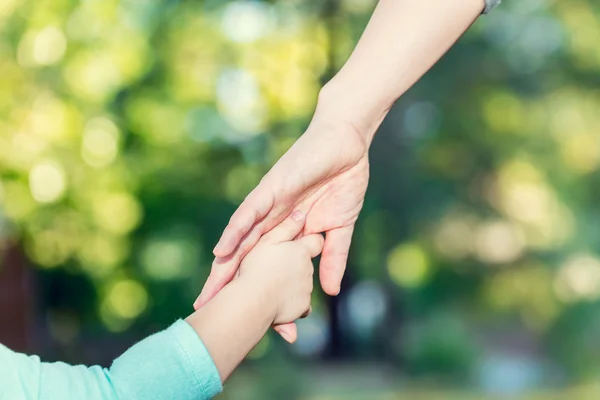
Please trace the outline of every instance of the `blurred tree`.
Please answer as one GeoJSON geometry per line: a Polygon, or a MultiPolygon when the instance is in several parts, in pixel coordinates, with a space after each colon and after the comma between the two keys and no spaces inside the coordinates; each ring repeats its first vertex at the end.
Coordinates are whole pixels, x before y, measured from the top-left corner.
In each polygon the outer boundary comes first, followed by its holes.
{"type": "MultiPolygon", "coordinates": [[[[299,136],[309,120],[320,87],[346,60],[366,23],[375,0],[282,1],[231,1],[3,0],[0,12],[0,249],[14,242],[38,272],[37,322],[66,353],[81,340],[97,340],[109,332],[129,331],[137,337],[188,313],[212,260],[210,250],[237,204],[299,136]]],[[[600,96],[596,89],[600,67],[600,6],[592,0],[530,1],[508,3],[474,27],[430,73],[400,100],[382,127],[372,149],[372,181],[353,244],[343,295],[338,299],[315,298],[315,316],[307,320],[300,337],[311,338],[292,349],[301,356],[335,355],[356,359],[378,358],[395,362],[408,372],[485,382],[475,371],[499,377],[504,364],[492,362],[496,353],[526,354],[520,365],[549,367],[574,381],[592,379],[597,373],[594,313],[600,309],[600,213],[596,210],[600,195],[600,96]],[[499,344],[488,339],[499,327],[518,334],[499,344]],[[521,353],[521,343],[536,343],[521,353]]],[[[254,360],[277,360],[282,346],[266,339],[254,360]]],[[[18,267],[11,256],[3,274],[18,267]]],[[[4,275],[2,283],[15,287],[4,275]]]]}

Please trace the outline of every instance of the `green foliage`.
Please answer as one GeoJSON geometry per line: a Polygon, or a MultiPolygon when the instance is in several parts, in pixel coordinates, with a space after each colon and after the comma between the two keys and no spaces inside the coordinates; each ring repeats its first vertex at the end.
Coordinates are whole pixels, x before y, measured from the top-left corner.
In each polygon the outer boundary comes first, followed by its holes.
{"type": "MultiPolygon", "coordinates": [[[[82,330],[141,331],[187,313],[211,266],[211,249],[236,206],[301,133],[311,117],[321,81],[341,66],[363,29],[374,1],[341,0],[332,17],[321,3],[300,0],[267,2],[66,0],[4,0],[0,8],[0,250],[15,241],[40,273],[42,311],[49,316],[50,325],[73,327],[73,342],[82,330]]],[[[421,82],[401,99],[382,128],[372,150],[372,180],[348,265],[352,282],[365,279],[380,281],[392,303],[385,356],[409,370],[464,378],[478,367],[477,355],[494,350],[496,344],[477,339],[492,331],[519,332],[519,338],[536,343],[526,350],[574,381],[592,379],[598,373],[598,358],[578,356],[598,346],[581,332],[598,330],[590,315],[600,310],[600,173],[600,95],[597,88],[600,65],[600,7],[591,0],[568,0],[539,7],[535,1],[511,2],[477,24],[421,82]]],[[[263,353],[272,358],[278,347],[271,344],[263,353]]]]}

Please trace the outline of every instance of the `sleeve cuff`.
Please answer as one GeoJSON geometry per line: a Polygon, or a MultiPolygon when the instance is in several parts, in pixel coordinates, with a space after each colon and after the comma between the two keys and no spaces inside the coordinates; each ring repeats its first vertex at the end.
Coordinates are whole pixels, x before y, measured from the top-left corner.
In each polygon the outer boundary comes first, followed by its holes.
{"type": "Polygon", "coordinates": [[[178,320],[172,326],[167,329],[167,333],[175,340],[177,344],[182,357],[188,365],[189,369],[195,378],[197,387],[203,394],[204,398],[211,398],[222,392],[222,385],[219,373],[214,363],[210,354],[197,334],[189,324],[182,320],[178,320]]]}
{"type": "Polygon", "coordinates": [[[502,0],[485,0],[485,7],[483,11],[483,14],[488,14],[494,8],[500,4],[502,0]]]}
{"type": "Polygon", "coordinates": [[[135,345],[115,361],[110,369],[110,379],[119,398],[149,400],[177,399],[182,400],[209,400],[222,390],[222,386],[219,373],[210,355],[201,340],[191,326],[181,319],[167,329],[149,337],[135,345]]]}

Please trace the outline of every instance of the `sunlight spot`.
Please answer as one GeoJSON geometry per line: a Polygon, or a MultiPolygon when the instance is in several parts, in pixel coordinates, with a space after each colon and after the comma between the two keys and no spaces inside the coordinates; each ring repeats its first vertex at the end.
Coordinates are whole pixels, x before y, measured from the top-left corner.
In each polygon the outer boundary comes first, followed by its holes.
{"type": "Polygon", "coordinates": [[[123,192],[117,193],[102,194],[98,198],[94,199],[93,209],[96,222],[103,228],[110,232],[117,234],[125,234],[130,232],[137,227],[141,220],[142,216],[142,208],[138,201],[132,194],[123,192]]]}
{"type": "Polygon", "coordinates": [[[519,227],[506,221],[496,221],[483,224],[478,229],[476,236],[476,253],[478,258],[485,263],[498,264],[508,263],[516,260],[523,253],[525,242],[525,238],[519,227]]]}
{"type": "Polygon", "coordinates": [[[416,244],[403,244],[396,247],[391,251],[388,257],[388,272],[393,282],[400,286],[411,288],[422,286],[426,282],[429,277],[431,270],[429,259],[422,247],[416,244]]]}
{"type": "Polygon", "coordinates": [[[274,22],[272,16],[270,5],[262,2],[249,2],[235,1],[226,5],[223,12],[222,23],[222,28],[226,36],[233,42],[246,43],[252,42],[263,37],[273,28],[274,22]]]}
{"type": "Polygon", "coordinates": [[[33,44],[33,59],[40,65],[46,66],[55,64],[62,59],[65,53],[67,45],[67,41],[62,31],[55,27],[47,27],[38,33],[35,38],[33,44]]]}
{"type": "Polygon", "coordinates": [[[99,117],[89,121],[84,130],[81,153],[83,160],[89,165],[97,168],[106,166],[112,163],[115,159],[118,153],[119,131],[115,124],[107,118],[99,117]]]}
{"type": "Polygon", "coordinates": [[[149,300],[148,294],[144,286],[140,283],[131,279],[123,279],[109,285],[106,289],[106,293],[100,307],[100,316],[105,326],[110,330],[116,332],[122,331],[128,328],[134,320],[146,310],[149,300]]]}
{"type": "Polygon", "coordinates": [[[440,224],[435,233],[434,242],[437,250],[444,256],[450,259],[462,259],[469,255],[472,249],[473,237],[474,233],[472,223],[468,217],[450,217],[444,219],[440,224]]]}
{"type": "Polygon", "coordinates": [[[41,203],[51,203],[60,199],[64,193],[66,188],[66,181],[65,174],[62,168],[58,163],[51,161],[46,161],[36,164],[31,170],[29,176],[29,184],[32,196],[36,200],[41,203]]]}
{"type": "Polygon", "coordinates": [[[555,290],[558,297],[565,302],[573,302],[583,300],[593,301],[600,298],[600,260],[590,255],[578,255],[567,260],[561,267],[556,277],[555,284],[555,290]]]}

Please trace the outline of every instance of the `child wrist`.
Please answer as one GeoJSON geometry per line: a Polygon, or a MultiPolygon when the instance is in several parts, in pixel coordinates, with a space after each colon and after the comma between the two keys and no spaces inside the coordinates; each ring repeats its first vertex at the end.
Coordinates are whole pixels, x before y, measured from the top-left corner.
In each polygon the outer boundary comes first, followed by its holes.
{"type": "Polygon", "coordinates": [[[246,276],[239,278],[249,299],[252,299],[257,302],[260,309],[264,311],[266,316],[269,320],[272,323],[276,318],[278,310],[278,304],[276,291],[273,285],[269,285],[267,281],[263,279],[258,279],[246,276]]]}

